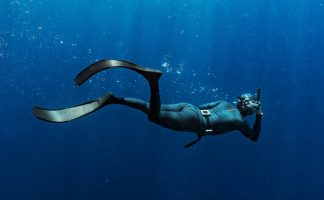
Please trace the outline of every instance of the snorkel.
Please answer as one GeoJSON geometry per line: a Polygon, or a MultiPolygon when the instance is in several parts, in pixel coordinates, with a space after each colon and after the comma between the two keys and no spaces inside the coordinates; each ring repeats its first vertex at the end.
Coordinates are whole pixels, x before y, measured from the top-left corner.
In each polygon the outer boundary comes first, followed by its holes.
{"type": "Polygon", "coordinates": [[[257,101],[259,104],[261,90],[260,87],[258,87],[257,92],[257,101]]]}

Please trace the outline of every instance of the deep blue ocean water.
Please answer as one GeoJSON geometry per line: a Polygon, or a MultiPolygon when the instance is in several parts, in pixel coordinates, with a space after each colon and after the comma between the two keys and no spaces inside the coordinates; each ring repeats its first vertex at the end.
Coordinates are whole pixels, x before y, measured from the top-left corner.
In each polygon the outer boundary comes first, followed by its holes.
{"type": "Polygon", "coordinates": [[[0,200],[31,199],[35,200],[132,199],[178,200],[251,199],[279,200],[284,199],[324,199],[324,135],[322,130],[324,109],[322,105],[324,101],[323,87],[324,77],[324,0],[318,0],[194,0],[154,0],[150,1],[130,0],[70,0],[43,1],[37,0],[0,0],[0,7],[0,171],[0,200]],[[58,124],[47,123],[33,118],[30,108],[35,105],[51,108],[71,106],[100,96],[110,91],[120,96],[149,99],[149,88],[145,79],[133,72],[121,69],[102,72],[80,87],[74,86],[73,81],[76,74],[90,64],[101,59],[122,59],[163,71],[160,86],[162,103],[190,102],[196,105],[221,99],[232,102],[240,93],[255,92],[259,85],[262,90],[262,107],[264,114],[260,139],[255,144],[236,132],[204,139],[190,149],[184,149],[183,145],[194,139],[196,135],[168,130],[151,123],[143,113],[126,107],[113,105],[70,123],[58,124]]]}

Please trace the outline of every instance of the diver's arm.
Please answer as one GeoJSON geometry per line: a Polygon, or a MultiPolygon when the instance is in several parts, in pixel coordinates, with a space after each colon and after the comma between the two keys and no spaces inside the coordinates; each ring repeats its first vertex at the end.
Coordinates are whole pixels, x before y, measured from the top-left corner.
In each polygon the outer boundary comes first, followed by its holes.
{"type": "Polygon", "coordinates": [[[241,126],[240,130],[243,135],[247,137],[251,140],[253,141],[257,141],[259,137],[261,129],[261,125],[262,113],[257,113],[256,115],[256,119],[252,130],[252,127],[251,129],[247,121],[246,120],[242,126],[241,126]]]}
{"type": "Polygon", "coordinates": [[[203,109],[210,109],[218,105],[222,102],[224,101],[220,100],[218,101],[217,101],[201,105],[198,106],[198,108],[202,110],[203,109]]]}

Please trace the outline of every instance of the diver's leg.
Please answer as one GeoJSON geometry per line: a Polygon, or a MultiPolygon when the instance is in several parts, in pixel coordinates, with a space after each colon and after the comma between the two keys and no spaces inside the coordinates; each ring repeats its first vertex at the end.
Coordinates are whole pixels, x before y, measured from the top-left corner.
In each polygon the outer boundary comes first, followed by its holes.
{"type": "MultiPolygon", "coordinates": [[[[128,98],[118,97],[114,95],[113,94],[110,98],[109,104],[116,104],[123,105],[140,110],[145,113],[148,114],[150,113],[151,108],[151,104],[147,102],[140,99],[134,98],[128,98]]],[[[175,112],[181,112],[184,108],[184,107],[188,105],[188,103],[179,103],[177,104],[157,104],[158,107],[160,105],[160,113],[162,112],[167,113],[168,110],[170,113],[175,112]]],[[[157,96],[154,96],[152,102],[159,102],[154,100],[154,99],[157,96]]],[[[155,106],[152,106],[154,110],[155,108],[156,110],[155,106]]]]}
{"type": "Polygon", "coordinates": [[[198,132],[200,125],[200,120],[199,116],[192,105],[186,103],[182,103],[180,104],[162,105],[161,111],[159,113],[158,118],[155,119],[154,122],[164,127],[175,130],[182,131],[198,132]],[[170,110],[163,110],[163,108],[167,108],[170,110]]]}
{"type": "Polygon", "coordinates": [[[124,105],[129,107],[134,108],[143,112],[147,114],[149,113],[149,103],[146,102],[140,99],[134,98],[128,98],[118,97],[114,95],[112,95],[111,100],[109,103],[110,104],[115,104],[124,105]]]}
{"type": "Polygon", "coordinates": [[[182,111],[185,106],[189,104],[187,103],[178,103],[176,104],[161,104],[161,111],[171,111],[178,112],[182,111]]]}
{"type": "MultiPolygon", "coordinates": [[[[161,105],[159,92],[158,81],[163,72],[156,70],[140,66],[130,62],[118,60],[101,60],[91,65],[78,74],[75,79],[75,82],[78,86],[85,82],[86,80],[95,74],[103,70],[113,68],[126,68],[135,71],[145,77],[149,82],[151,95],[150,100],[150,105],[148,115],[149,115],[149,119],[153,119],[157,117],[159,113],[161,105]]],[[[138,106],[144,104],[140,101],[136,101],[132,100],[123,102],[121,98],[117,103],[132,106],[130,107],[138,108],[138,106]]],[[[143,106],[140,106],[141,110],[143,110],[143,106]]]]}
{"type": "Polygon", "coordinates": [[[161,107],[160,95],[159,92],[158,79],[154,78],[153,79],[149,79],[150,91],[150,101],[148,117],[151,121],[153,121],[157,119],[159,115],[161,107]]]}
{"type": "Polygon", "coordinates": [[[109,104],[118,104],[123,105],[137,109],[142,111],[148,115],[149,119],[153,122],[170,129],[182,131],[191,131],[195,132],[198,129],[200,122],[199,118],[195,111],[192,105],[187,103],[171,104],[162,105],[158,104],[154,100],[158,95],[155,93],[152,94],[156,94],[153,97],[152,105],[142,100],[133,98],[127,98],[117,97],[113,95],[109,104]],[[155,106],[159,106],[158,109],[160,109],[158,113],[153,113],[157,111],[155,106]]]}
{"type": "Polygon", "coordinates": [[[151,91],[148,116],[149,120],[150,120],[159,124],[161,120],[166,121],[167,125],[169,122],[167,121],[173,121],[175,125],[175,126],[179,127],[180,126],[176,124],[181,124],[181,121],[183,121],[187,116],[186,112],[182,112],[185,107],[191,107],[192,105],[187,103],[171,104],[162,104],[162,107],[161,104],[159,90],[158,78],[153,77],[153,78],[148,79],[150,87],[150,93],[151,91]],[[176,122],[176,121],[180,121],[180,122],[176,122]]]}

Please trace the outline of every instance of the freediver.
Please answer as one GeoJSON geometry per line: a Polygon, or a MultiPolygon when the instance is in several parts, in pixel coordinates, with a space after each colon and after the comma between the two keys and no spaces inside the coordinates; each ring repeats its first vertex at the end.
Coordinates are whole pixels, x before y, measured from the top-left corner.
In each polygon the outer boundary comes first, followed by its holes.
{"type": "Polygon", "coordinates": [[[197,139],[185,146],[187,148],[199,141],[203,136],[210,135],[218,135],[232,131],[237,130],[252,141],[257,141],[261,130],[261,120],[263,115],[260,104],[260,89],[258,89],[257,95],[248,94],[243,94],[237,97],[237,101],[234,105],[228,102],[221,100],[197,106],[197,107],[189,103],[167,104],[161,104],[159,90],[158,81],[162,74],[161,71],[143,67],[130,62],[118,60],[102,60],[93,64],[86,68],[77,75],[75,79],[75,84],[79,86],[92,76],[97,73],[103,70],[113,68],[126,68],[134,71],[145,77],[149,83],[150,89],[150,103],[146,102],[140,99],[119,97],[115,96],[111,92],[94,100],[75,106],[63,109],[46,109],[35,106],[32,110],[33,115],[40,119],[51,122],[67,122],[78,118],[93,112],[111,104],[120,104],[140,110],[148,115],[149,120],[163,127],[178,131],[192,132],[197,134],[197,139]],[[250,127],[248,121],[244,118],[256,112],[256,119],[253,128],[250,127]]]}

